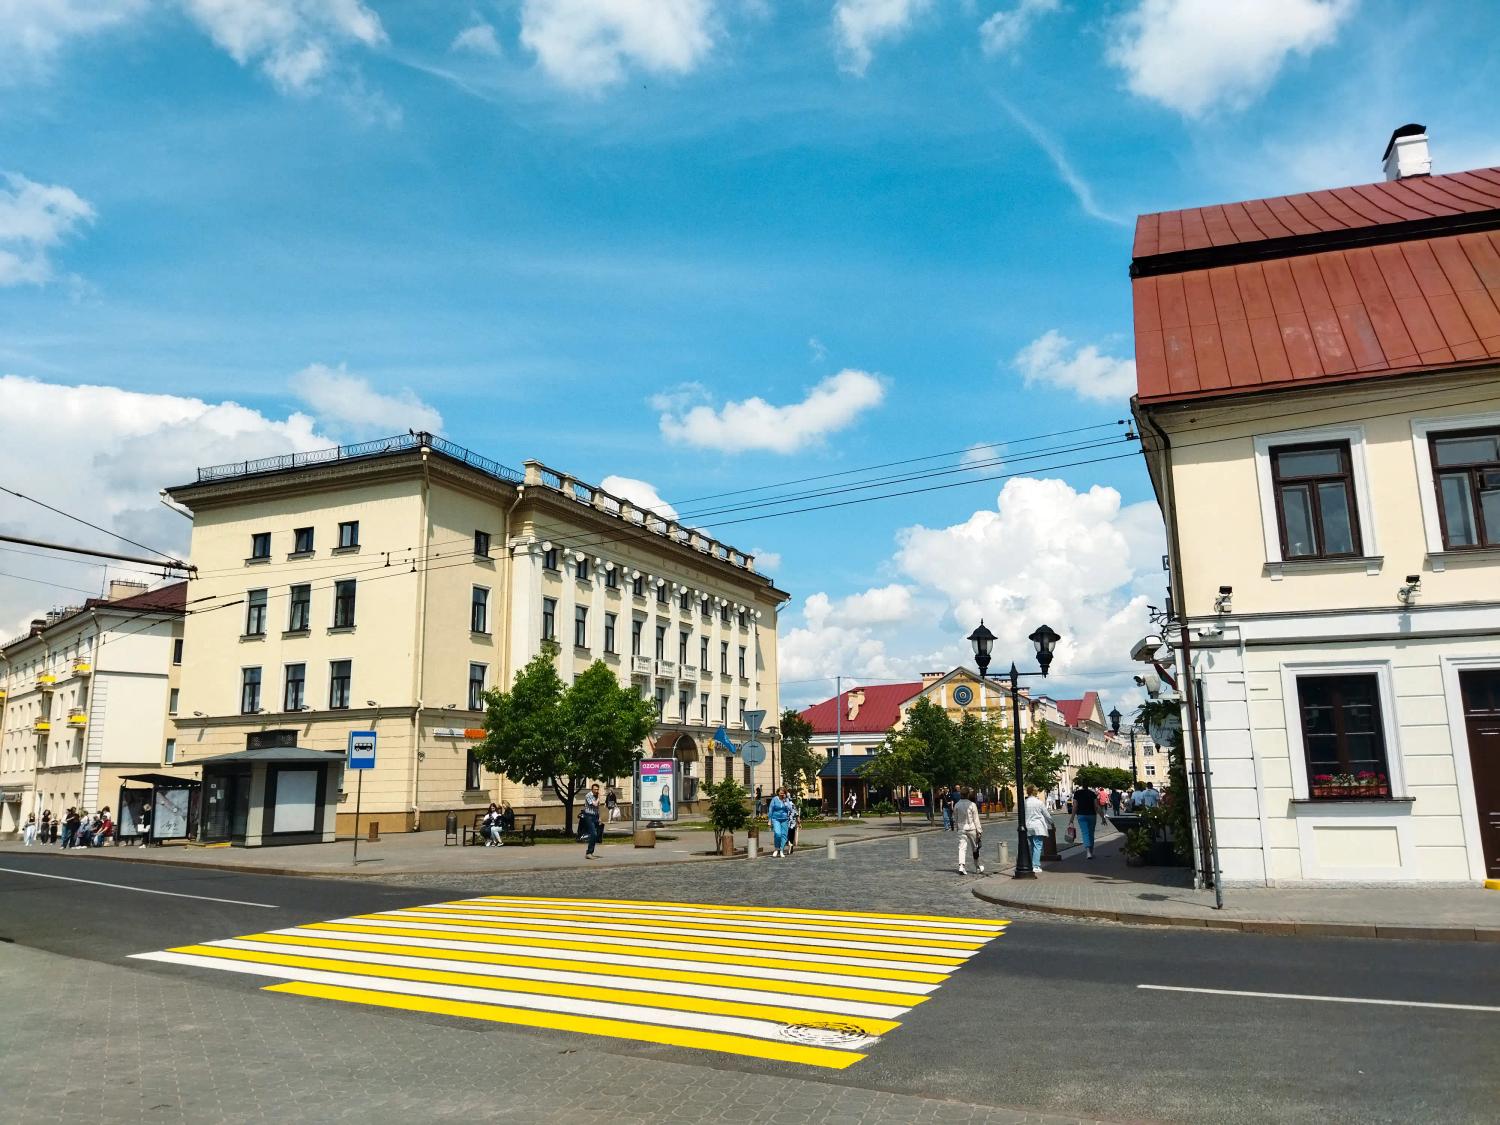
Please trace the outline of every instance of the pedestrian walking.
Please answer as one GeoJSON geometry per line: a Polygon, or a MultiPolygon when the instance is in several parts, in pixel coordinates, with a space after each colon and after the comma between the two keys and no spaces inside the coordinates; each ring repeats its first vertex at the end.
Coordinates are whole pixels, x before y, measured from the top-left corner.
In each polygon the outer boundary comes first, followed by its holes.
{"type": "Polygon", "coordinates": [[[858,816],[858,803],[856,794],[851,791],[848,796],[845,803],[845,809],[846,813],[849,817],[854,818],[858,816]]]}
{"type": "Polygon", "coordinates": [[[948,831],[954,831],[953,808],[953,793],[949,787],[945,786],[939,790],[938,799],[942,809],[944,825],[944,829],[948,831]]]}
{"type": "Polygon", "coordinates": [[[1085,851],[1085,858],[1092,859],[1096,828],[1100,805],[1097,791],[1090,786],[1079,786],[1073,795],[1073,800],[1078,828],[1085,851]]]}
{"type": "Polygon", "coordinates": [[[973,791],[969,789],[960,790],[958,797],[953,806],[953,820],[960,837],[958,847],[958,874],[967,875],[966,853],[972,851],[977,873],[985,874],[981,858],[982,828],[978,807],[973,798],[973,791]]]}
{"type": "Polygon", "coordinates": [[[1118,787],[1111,787],[1109,794],[1109,803],[1112,815],[1119,815],[1121,810],[1122,798],[1122,794],[1118,787]]]}
{"type": "Polygon", "coordinates": [[[754,799],[755,801],[755,816],[758,817],[764,814],[765,808],[763,801],[763,786],[757,785],[755,789],[754,799]]]}
{"type": "Polygon", "coordinates": [[[792,811],[792,804],[788,796],[787,790],[783,787],[777,790],[769,803],[768,816],[773,836],[774,858],[781,858],[788,847],[788,841],[792,811]]]}
{"type": "Polygon", "coordinates": [[[1050,816],[1036,786],[1029,786],[1024,806],[1026,829],[1031,850],[1032,868],[1038,874],[1042,874],[1041,858],[1044,845],[1053,826],[1050,816]]]}
{"type": "Polygon", "coordinates": [[[606,789],[605,803],[608,821],[613,822],[621,819],[617,789],[612,785],[606,789]]]}
{"type": "Polygon", "coordinates": [[[28,816],[28,819],[23,829],[23,837],[24,845],[29,847],[34,844],[37,833],[37,825],[36,814],[33,813],[28,816]]]}
{"type": "Polygon", "coordinates": [[[800,802],[794,798],[790,802],[791,809],[787,841],[786,854],[790,855],[795,851],[800,823],[800,802]]]}
{"type": "Polygon", "coordinates": [[[584,807],[579,819],[581,832],[587,840],[586,858],[596,860],[595,849],[603,836],[603,824],[601,820],[601,808],[600,787],[594,783],[584,797],[584,807]]]}

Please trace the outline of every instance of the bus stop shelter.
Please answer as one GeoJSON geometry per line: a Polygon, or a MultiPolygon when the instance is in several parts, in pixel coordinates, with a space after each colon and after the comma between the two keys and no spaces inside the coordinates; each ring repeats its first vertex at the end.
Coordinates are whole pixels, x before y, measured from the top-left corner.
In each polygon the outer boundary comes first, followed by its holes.
{"type": "Polygon", "coordinates": [[[266,746],[199,759],[189,764],[202,769],[202,791],[198,838],[204,842],[224,842],[247,847],[333,842],[346,753],[291,746],[266,746]]]}
{"type": "Polygon", "coordinates": [[[161,773],[145,773],[122,776],[115,816],[117,844],[152,843],[177,839],[191,839],[197,834],[199,805],[197,798],[200,782],[184,776],[161,773]]]}

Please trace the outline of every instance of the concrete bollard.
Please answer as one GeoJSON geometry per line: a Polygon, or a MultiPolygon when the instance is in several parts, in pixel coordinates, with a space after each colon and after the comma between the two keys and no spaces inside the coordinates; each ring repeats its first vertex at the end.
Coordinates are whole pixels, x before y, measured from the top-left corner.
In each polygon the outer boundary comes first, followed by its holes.
{"type": "Polygon", "coordinates": [[[835,839],[830,837],[827,842],[827,859],[834,860],[837,856],[837,843],[835,839]]]}
{"type": "Polygon", "coordinates": [[[998,843],[997,849],[998,853],[998,858],[997,863],[1000,868],[1004,868],[1010,864],[1010,848],[1007,840],[1002,839],[998,843]]]}
{"type": "Polygon", "coordinates": [[[747,858],[754,860],[758,855],[758,837],[753,835],[748,838],[747,845],[747,858]]]}
{"type": "Polygon", "coordinates": [[[919,841],[914,835],[908,839],[908,859],[914,861],[919,860],[920,856],[919,851],[919,841]]]}

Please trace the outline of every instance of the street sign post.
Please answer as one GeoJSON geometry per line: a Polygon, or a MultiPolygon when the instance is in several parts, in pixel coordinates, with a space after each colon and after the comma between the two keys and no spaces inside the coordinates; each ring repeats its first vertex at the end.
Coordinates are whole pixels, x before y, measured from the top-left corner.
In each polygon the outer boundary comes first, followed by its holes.
{"type": "Polygon", "coordinates": [[[740,757],[745,764],[753,768],[763,763],[766,758],[766,746],[757,740],[752,740],[744,743],[740,750],[740,757]]]}
{"type": "Polygon", "coordinates": [[[357,865],[357,861],[362,795],[362,783],[364,772],[374,768],[376,763],[377,735],[375,731],[350,731],[348,743],[347,768],[358,772],[353,852],[353,863],[357,865]]]}
{"type": "Polygon", "coordinates": [[[760,730],[767,713],[764,709],[759,710],[752,710],[744,712],[744,719],[746,726],[752,735],[757,734],[760,730]]]}

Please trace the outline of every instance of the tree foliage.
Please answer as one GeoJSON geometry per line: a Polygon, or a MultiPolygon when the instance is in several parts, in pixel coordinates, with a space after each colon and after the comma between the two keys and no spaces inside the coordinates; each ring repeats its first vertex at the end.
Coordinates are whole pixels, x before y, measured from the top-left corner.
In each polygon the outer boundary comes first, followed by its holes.
{"type": "Polygon", "coordinates": [[[860,772],[877,787],[917,786],[930,791],[938,787],[960,785],[981,788],[1006,784],[1010,775],[1006,752],[1008,727],[968,713],[956,723],[944,709],[925,699],[919,699],[907,713],[905,724],[890,733],[860,772]]]}
{"type": "Polygon", "coordinates": [[[747,806],[748,792],[731,777],[725,777],[721,782],[706,787],[705,791],[709,798],[708,817],[718,840],[745,826],[750,821],[750,812],[747,806]]]}
{"type": "Polygon", "coordinates": [[[1056,750],[1056,740],[1045,722],[1036,722],[1022,739],[1022,760],[1023,778],[1019,791],[1023,794],[1026,787],[1035,786],[1044,793],[1055,787],[1067,762],[1066,754],[1056,750]]]}
{"type": "Polygon", "coordinates": [[[1128,791],[1133,788],[1133,780],[1130,770],[1091,764],[1086,764],[1076,771],[1074,780],[1077,785],[1095,788],[1110,788],[1128,791]]]}
{"type": "Polygon", "coordinates": [[[811,745],[814,727],[792,708],[782,712],[779,724],[782,738],[780,767],[781,783],[796,795],[816,786],[818,774],[824,761],[811,745]]]}
{"type": "Polygon", "coordinates": [[[510,692],[493,691],[488,694],[484,742],[474,749],[476,758],[487,768],[524,784],[549,786],[563,805],[566,831],[572,831],[575,798],[589,782],[630,774],[637,749],[653,728],[657,718],[654,704],[620,682],[612,670],[597,660],[569,688],[562,683],[553,664],[556,646],[549,646],[518,672],[510,692]]]}

